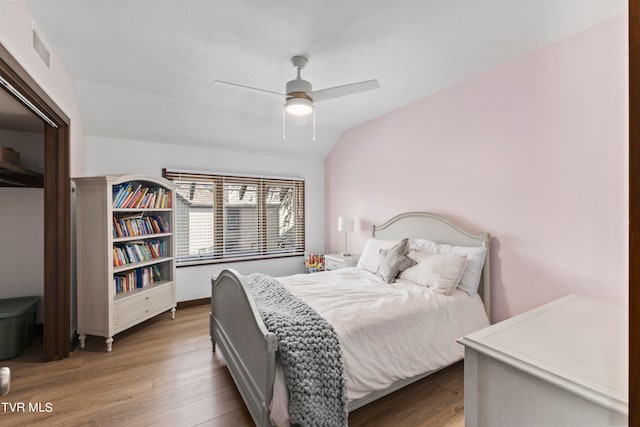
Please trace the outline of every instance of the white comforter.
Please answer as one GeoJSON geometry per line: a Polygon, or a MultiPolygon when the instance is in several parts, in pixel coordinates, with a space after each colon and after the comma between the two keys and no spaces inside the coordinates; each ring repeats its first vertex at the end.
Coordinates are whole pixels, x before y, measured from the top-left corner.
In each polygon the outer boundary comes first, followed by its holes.
{"type": "MultiPolygon", "coordinates": [[[[457,290],[449,297],[427,288],[402,279],[388,285],[375,275],[358,268],[346,268],[341,270],[284,277],[278,279],[289,291],[312,307],[323,317],[331,323],[337,333],[343,351],[348,400],[354,400],[385,388],[397,381],[441,368],[463,358],[463,346],[456,343],[456,339],[489,325],[480,297],[457,290]]],[[[273,422],[277,425],[288,425],[287,395],[280,372],[277,376],[271,410],[273,422]]]]}

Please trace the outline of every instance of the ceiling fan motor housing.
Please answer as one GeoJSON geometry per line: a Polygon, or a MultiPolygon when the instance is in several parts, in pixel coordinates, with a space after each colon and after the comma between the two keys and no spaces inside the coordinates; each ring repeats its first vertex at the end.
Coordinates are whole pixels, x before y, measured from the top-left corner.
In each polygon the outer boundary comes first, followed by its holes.
{"type": "Polygon", "coordinates": [[[305,80],[301,79],[295,79],[290,81],[286,85],[286,89],[287,97],[304,98],[311,100],[311,98],[307,94],[312,91],[312,87],[311,83],[305,80]]]}

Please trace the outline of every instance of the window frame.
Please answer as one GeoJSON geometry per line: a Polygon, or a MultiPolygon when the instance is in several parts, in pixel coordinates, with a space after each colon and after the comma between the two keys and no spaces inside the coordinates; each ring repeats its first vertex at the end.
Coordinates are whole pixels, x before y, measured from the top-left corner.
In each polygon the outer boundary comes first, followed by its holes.
{"type": "MultiPolygon", "coordinates": [[[[257,175],[219,173],[162,168],[162,177],[174,182],[179,180],[212,184],[214,188],[213,213],[213,254],[205,256],[191,255],[187,256],[183,259],[179,257],[176,248],[175,259],[177,268],[192,266],[250,261],[304,256],[306,248],[305,179],[300,177],[278,177],[257,175]],[[225,181],[244,181],[258,185],[257,192],[258,237],[257,242],[260,253],[253,253],[234,255],[225,254],[224,244],[226,223],[224,199],[225,188],[225,181]],[[278,185],[292,185],[295,199],[293,213],[298,219],[294,219],[294,247],[289,250],[273,252],[268,243],[271,236],[266,225],[268,216],[267,201],[268,187],[278,185]]],[[[173,231],[176,242],[178,241],[178,227],[173,231]]]]}

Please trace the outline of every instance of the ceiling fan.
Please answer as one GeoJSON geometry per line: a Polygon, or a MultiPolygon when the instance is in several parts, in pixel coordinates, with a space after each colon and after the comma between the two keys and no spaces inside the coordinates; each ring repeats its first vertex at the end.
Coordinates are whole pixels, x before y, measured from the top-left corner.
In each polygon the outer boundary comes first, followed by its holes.
{"type": "Polygon", "coordinates": [[[213,85],[229,85],[249,89],[280,96],[285,98],[283,113],[283,140],[286,140],[285,133],[285,112],[295,116],[305,116],[313,112],[314,114],[314,134],[313,139],[315,142],[315,110],[314,103],[375,89],[380,87],[376,79],[349,84],[313,91],[311,83],[301,77],[301,72],[308,62],[307,58],[303,56],[298,55],[291,58],[291,61],[297,72],[296,78],[286,83],[286,93],[281,93],[230,82],[215,80],[213,85]]]}

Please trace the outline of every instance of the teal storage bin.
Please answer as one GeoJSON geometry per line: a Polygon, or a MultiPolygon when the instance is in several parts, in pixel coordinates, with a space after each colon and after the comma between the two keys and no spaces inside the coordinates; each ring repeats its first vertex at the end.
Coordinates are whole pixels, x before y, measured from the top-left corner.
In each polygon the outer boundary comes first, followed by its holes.
{"type": "Polygon", "coordinates": [[[0,360],[16,357],[30,345],[34,335],[37,309],[40,296],[31,296],[6,299],[0,299],[0,360]]]}

